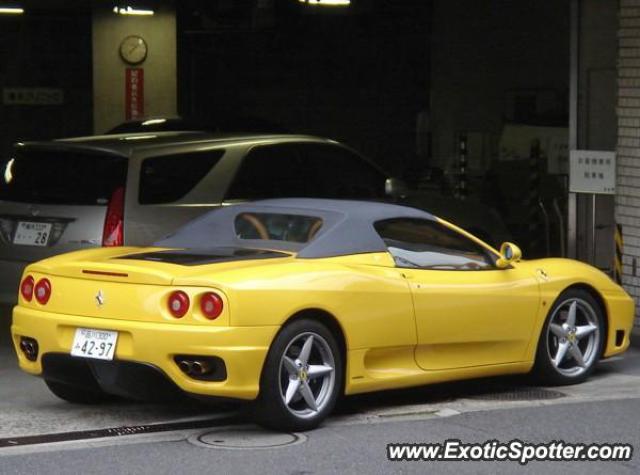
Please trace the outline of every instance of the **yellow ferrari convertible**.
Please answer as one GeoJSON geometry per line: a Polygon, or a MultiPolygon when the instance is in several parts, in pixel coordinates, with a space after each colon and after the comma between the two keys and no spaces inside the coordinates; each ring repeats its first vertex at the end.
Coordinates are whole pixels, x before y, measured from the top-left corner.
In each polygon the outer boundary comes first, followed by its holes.
{"type": "Polygon", "coordinates": [[[28,266],[22,278],[18,305],[13,310],[12,337],[22,370],[43,377],[51,392],[70,402],[96,402],[115,395],[141,399],[175,394],[254,401],[261,423],[271,427],[290,430],[313,429],[330,413],[338,396],[453,380],[532,371],[547,384],[568,384],[585,380],[600,358],[619,354],[628,347],[635,305],[625,291],[599,270],[580,262],[563,259],[521,260],[518,247],[505,242],[499,252],[468,233],[425,212],[408,207],[368,202],[303,199],[277,199],[224,207],[204,215],[149,248],[122,247],[85,250],[50,258],[28,266]]]}

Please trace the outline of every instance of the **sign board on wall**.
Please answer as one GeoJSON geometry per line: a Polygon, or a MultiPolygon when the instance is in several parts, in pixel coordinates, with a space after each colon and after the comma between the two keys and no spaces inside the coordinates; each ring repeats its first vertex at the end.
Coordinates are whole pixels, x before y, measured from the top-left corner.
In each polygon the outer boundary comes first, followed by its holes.
{"type": "Polygon", "coordinates": [[[131,120],[143,117],[144,115],[144,70],[141,68],[126,68],[125,87],[125,116],[126,120],[131,120]]]}
{"type": "Polygon", "coordinates": [[[616,159],[615,152],[605,151],[577,150],[572,150],[570,154],[570,177],[569,184],[570,192],[580,193],[603,194],[615,194],[616,173],[616,159]]]}
{"type": "Polygon", "coordinates": [[[21,87],[13,87],[9,88],[3,88],[2,100],[4,105],[62,105],[64,101],[64,93],[63,89],[55,88],[21,87]]]}

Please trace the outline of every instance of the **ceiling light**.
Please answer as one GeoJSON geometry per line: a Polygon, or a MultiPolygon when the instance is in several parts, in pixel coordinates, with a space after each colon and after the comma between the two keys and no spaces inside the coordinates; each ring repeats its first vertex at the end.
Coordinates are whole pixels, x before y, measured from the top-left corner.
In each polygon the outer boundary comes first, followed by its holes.
{"type": "Polygon", "coordinates": [[[16,159],[12,158],[7,162],[5,169],[4,175],[4,179],[6,184],[10,184],[12,182],[13,178],[13,167],[15,160],[16,159]]]}
{"type": "Polygon", "coordinates": [[[24,9],[20,7],[4,7],[0,6],[0,14],[11,14],[15,15],[22,14],[24,13],[24,9]]]}
{"type": "Polygon", "coordinates": [[[146,126],[160,124],[164,123],[168,120],[164,118],[158,118],[156,119],[152,119],[146,120],[140,124],[143,126],[146,126]]]}
{"type": "Polygon", "coordinates": [[[324,6],[348,6],[351,4],[351,0],[299,0],[299,2],[309,5],[324,6]]]}
{"type": "Polygon", "coordinates": [[[154,14],[154,10],[144,9],[137,9],[130,6],[122,7],[115,6],[112,11],[117,14],[126,15],[149,16],[154,14]]]}

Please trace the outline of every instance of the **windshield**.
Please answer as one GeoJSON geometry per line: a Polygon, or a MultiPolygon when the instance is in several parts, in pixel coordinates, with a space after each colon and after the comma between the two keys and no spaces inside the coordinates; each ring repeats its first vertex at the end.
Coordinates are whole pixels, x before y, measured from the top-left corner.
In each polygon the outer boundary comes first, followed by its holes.
{"type": "Polygon", "coordinates": [[[73,205],[106,205],[115,189],[125,185],[127,168],[127,158],[114,156],[72,151],[42,150],[18,150],[13,155],[3,160],[0,165],[3,175],[0,179],[0,201],[73,205]]]}

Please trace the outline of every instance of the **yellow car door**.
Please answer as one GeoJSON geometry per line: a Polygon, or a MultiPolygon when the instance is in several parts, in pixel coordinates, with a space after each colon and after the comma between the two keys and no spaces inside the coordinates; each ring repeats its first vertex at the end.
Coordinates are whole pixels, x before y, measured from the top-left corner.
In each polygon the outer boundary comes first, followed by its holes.
{"type": "Polygon", "coordinates": [[[508,363],[522,361],[531,337],[540,301],[539,286],[536,277],[527,266],[514,265],[506,269],[497,269],[495,254],[463,234],[436,220],[398,218],[377,223],[376,228],[410,286],[413,295],[418,341],[415,353],[417,364],[425,370],[438,370],[508,363]]]}
{"type": "Polygon", "coordinates": [[[521,361],[530,340],[539,299],[538,285],[534,277],[516,268],[501,270],[475,270],[463,271],[406,269],[405,273],[413,293],[418,339],[418,343],[415,354],[418,365],[424,369],[432,370],[497,364],[521,361]]]}

